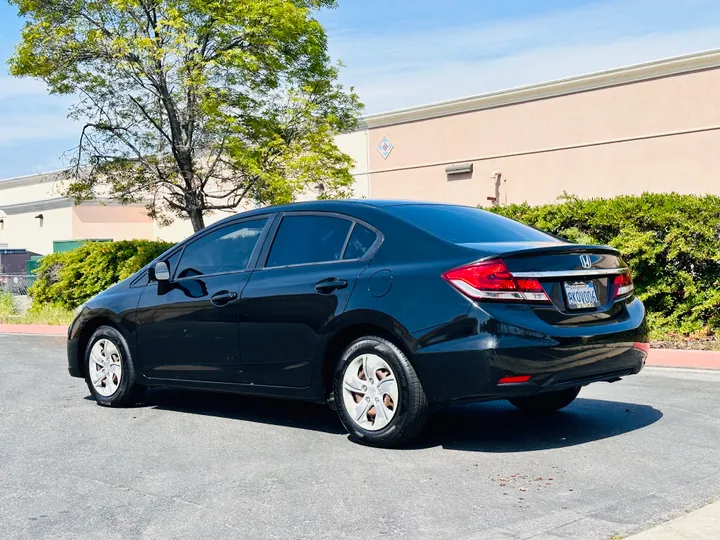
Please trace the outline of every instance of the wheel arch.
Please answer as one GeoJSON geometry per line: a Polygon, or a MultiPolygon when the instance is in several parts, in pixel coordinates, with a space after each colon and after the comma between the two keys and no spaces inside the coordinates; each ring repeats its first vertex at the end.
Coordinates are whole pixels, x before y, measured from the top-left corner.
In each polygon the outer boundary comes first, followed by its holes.
{"type": "Polygon", "coordinates": [[[316,364],[320,367],[319,377],[321,382],[322,399],[323,403],[332,395],[334,374],[338,360],[347,346],[357,339],[366,336],[377,336],[388,340],[398,347],[408,358],[412,364],[413,352],[415,348],[415,342],[404,327],[386,314],[369,310],[365,310],[361,312],[349,313],[338,319],[322,344],[319,351],[316,364]]]}
{"type": "Polygon", "coordinates": [[[87,346],[92,336],[96,330],[102,326],[108,326],[113,328],[122,334],[121,327],[113,319],[106,315],[97,315],[87,320],[80,330],[78,338],[77,356],[76,361],[80,372],[85,376],[85,355],[87,346]]]}

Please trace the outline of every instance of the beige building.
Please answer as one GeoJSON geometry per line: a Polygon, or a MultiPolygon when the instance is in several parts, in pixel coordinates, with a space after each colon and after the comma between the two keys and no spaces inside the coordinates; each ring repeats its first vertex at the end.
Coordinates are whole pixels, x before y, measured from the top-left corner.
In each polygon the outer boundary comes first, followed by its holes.
{"type": "MultiPolygon", "coordinates": [[[[720,193],[720,50],[716,50],[490,94],[364,117],[360,130],[337,138],[338,145],[355,160],[355,197],[418,199],[468,204],[549,203],[565,192],[584,197],[607,197],[645,192],[720,193]]],[[[75,206],[59,195],[54,185],[55,173],[0,181],[0,247],[25,248],[42,254],[52,251],[53,240],[151,238],[178,241],[193,232],[189,223],[180,221],[163,229],[146,217],[141,206],[123,207],[104,202],[75,206]]],[[[207,224],[225,216],[217,215],[208,217],[207,224]]]]}
{"type": "Polygon", "coordinates": [[[373,198],[410,198],[468,204],[521,203],[538,204],[552,202],[565,191],[585,198],[649,192],[720,193],[720,50],[708,52],[475,97],[365,117],[368,132],[370,193],[373,198]],[[393,146],[387,158],[379,150],[383,139],[393,146]]]}

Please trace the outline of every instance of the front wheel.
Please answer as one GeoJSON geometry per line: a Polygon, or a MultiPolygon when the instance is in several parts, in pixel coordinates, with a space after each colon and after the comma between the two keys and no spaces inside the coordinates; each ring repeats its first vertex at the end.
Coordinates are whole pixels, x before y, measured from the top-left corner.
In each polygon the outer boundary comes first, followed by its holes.
{"type": "Polygon", "coordinates": [[[85,377],[89,390],[99,405],[114,407],[124,407],[134,405],[144,394],[145,388],[137,383],[136,374],[127,343],[121,333],[111,326],[102,326],[95,331],[89,341],[85,353],[85,377]]]}
{"type": "Polygon", "coordinates": [[[365,337],[357,340],[347,347],[339,362],[334,381],[334,398],[341,421],[354,439],[367,445],[383,447],[393,447],[403,444],[417,435],[426,426],[428,405],[424,391],[412,365],[402,351],[391,342],[379,337],[365,337]]]}
{"type": "Polygon", "coordinates": [[[534,414],[546,414],[554,412],[564,408],[571,404],[580,392],[581,387],[576,387],[558,391],[539,394],[531,396],[513,398],[507,399],[510,403],[522,411],[534,414]]]}

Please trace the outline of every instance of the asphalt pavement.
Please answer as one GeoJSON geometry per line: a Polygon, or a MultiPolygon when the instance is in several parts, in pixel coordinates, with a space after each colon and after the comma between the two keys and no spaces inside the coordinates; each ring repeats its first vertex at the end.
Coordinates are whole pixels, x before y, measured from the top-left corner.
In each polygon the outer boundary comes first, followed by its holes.
{"type": "Polygon", "coordinates": [[[103,409],[90,400],[84,381],[67,376],[63,339],[55,337],[0,335],[0,539],[151,539],[300,538],[603,539],[636,533],[720,498],[720,371],[651,368],[615,384],[600,383],[583,389],[578,400],[565,411],[545,419],[529,419],[505,403],[457,406],[435,416],[423,437],[411,448],[396,450],[371,449],[350,442],[333,412],[321,406],[217,394],[152,390],[144,405],[129,409],[103,409]]]}

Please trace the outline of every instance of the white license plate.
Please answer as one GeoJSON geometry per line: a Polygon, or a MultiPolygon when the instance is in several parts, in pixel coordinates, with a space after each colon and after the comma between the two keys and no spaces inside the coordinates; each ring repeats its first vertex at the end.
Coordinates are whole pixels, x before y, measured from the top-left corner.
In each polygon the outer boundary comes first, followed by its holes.
{"type": "Polygon", "coordinates": [[[573,282],[573,283],[564,283],[569,310],[570,309],[585,309],[598,307],[600,304],[594,286],[592,282],[573,282]]]}

